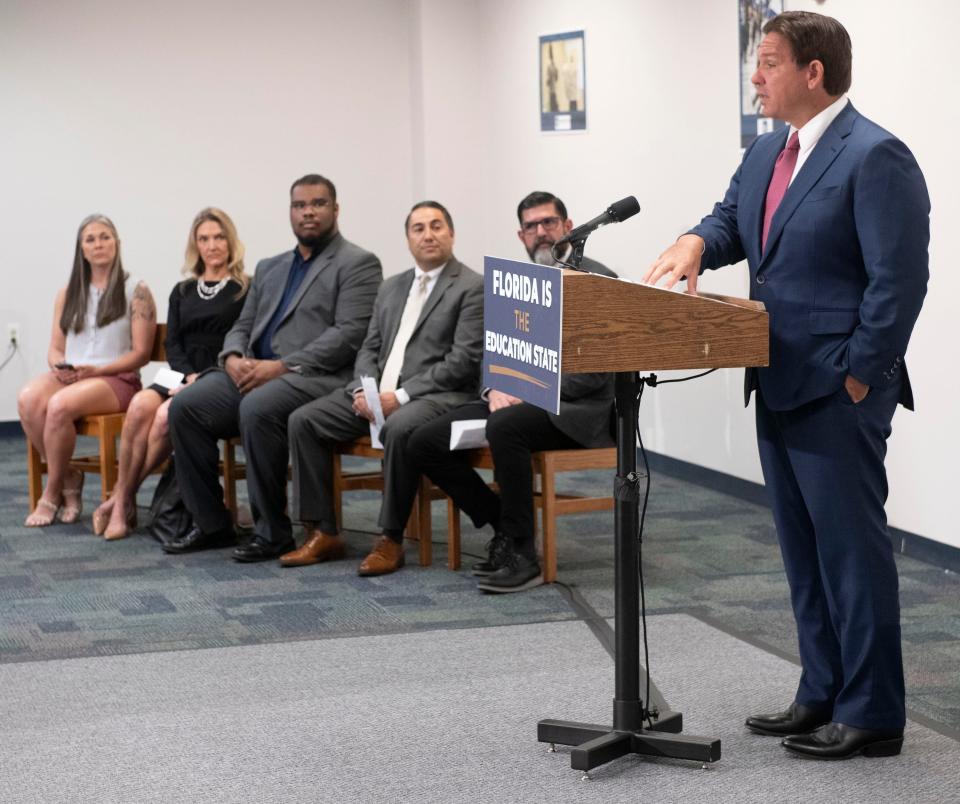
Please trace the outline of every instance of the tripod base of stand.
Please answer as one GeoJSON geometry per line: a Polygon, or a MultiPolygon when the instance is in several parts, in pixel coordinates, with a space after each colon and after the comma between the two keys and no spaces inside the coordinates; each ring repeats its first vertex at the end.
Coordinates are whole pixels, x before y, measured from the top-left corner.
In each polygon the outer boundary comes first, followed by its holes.
{"type": "Polygon", "coordinates": [[[538,722],[538,742],[575,746],[571,752],[571,767],[576,770],[587,771],[628,754],[633,754],[689,760],[703,762],[715,762],[721,758],[720,739],[681,735],[682,717],[681,713],[664,712],[652,729],[642,729],[635,731],[620,731],[607,726],[548,719],[538,722]]]}

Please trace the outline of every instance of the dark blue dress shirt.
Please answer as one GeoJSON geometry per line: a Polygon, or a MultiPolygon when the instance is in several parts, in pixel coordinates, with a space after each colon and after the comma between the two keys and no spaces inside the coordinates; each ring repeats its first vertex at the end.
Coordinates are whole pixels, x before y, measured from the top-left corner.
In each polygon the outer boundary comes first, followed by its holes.
{"type": "Polygon", "coordinates": [[[272,349],[272,339],[290,303],[298,290],[312,263],[322,250],[322,248],[315,248],[309,258],[303,259],[299,248],[295,248],[293,261],[280,303],[264,331],[254,344],[253,351],[255,357],[259,359],[274,360],[280,358],[272,349]]]}

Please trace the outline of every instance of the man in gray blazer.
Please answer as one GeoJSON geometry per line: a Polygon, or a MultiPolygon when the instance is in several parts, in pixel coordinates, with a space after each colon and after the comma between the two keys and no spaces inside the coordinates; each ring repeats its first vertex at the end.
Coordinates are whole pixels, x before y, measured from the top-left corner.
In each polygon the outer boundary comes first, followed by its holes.
{"type": "MultiPolygon", "coordinates": [[[[427,475],[471,518],[477,528],[489,524],[495,533],[488,547],[488,558],[472,567],[481,591],[501,593],[520,591],[543,583],[541,570],[537,560],[534,535],[532,452],[552,449],[593,448],[612,446],[611,422],[613,398],[613,375],[606,373],[562,374],[559,416],[497,390],[484,389],[480,397],[417,429],[408,440],[408,452],[417,471],[427,475]],[[500,494],[495,494],[470,465],[468,451],[449,451],[451,422],[486,418],[486,437],[493,457],[500,494]]],[[[532,260],[554,265],[550,247],[574,226],[561,200],[549,193],[535,192],[522,199],[517,211],[521,227],[518,234],[532,260]]],[[[614,277],[614,273],[596,261],[584,259],[582,264],[588,271],[614,277]]]]}
{"type": "Polygon", "coordinates": [[[297,180],[291,188],[290,221],[298,243],[292,251],[259,262],[241,314],[225,338],[219,368],[208,371],[174,397],[168,416],[182,498],[195,524],[184,536],[163,546],[167,553],[182,553],[234,543],[235,535],[218,480],[217,439],[241,436],[245,453],[248,490],[255,524],[253,539],[233,552],[235,560],[250,562],[275,558],[294,547],[291,525],[285,509],[288,459],[287,420],[292,410],[343,385],[351,375],[353,362],[364,335],[383,272],[376,256],[343,239],[337,227],[338,207],[333,182],[314,173],[297,180]]]}
{"type": "Polygon", "coordinates": [[[333,450],[337,444],[368,434],[374,416],[361,384],[362,377],[376,379],[384,423],[379,436],[384,446],[384,493],[378,522],[382,532],[359,569],[360,575],[379,575],[395,571],[404,564],[403,533],[415,497],[419,475],[410,465],[405,444],[412,430],[475,396],[478,385],[482,348],[483,278],[453,257],[454,231],[450,213],[435,200],[416,203],[405,221],[405,231],[416,266],[385,281],[378,294],[367,334],[356,361],[352,383],[295,411],[289,418],[294,490],[293,516],[306,524],[307,540],[301,548],[281,557],[283,566],[301,566],[343,557],[345,548],[333,506],[333,450]]]}

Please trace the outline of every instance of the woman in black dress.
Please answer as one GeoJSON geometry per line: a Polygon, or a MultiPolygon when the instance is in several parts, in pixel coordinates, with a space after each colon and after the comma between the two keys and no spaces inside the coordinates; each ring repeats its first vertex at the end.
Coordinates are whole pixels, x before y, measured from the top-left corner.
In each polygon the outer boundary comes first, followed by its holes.
{"type": "Polygon", "coordinates": [[[135,495],[143,480],[169,457],[171,450],[167,421],[170,399],[183,387],[193,382],[199,373],[215,365],[226,334],[238,317],[244,302],[249,279],[244,273],[244,247],[228,214],[216,208],[206,208],[197,214],[191,226],[183,272],[188,277],[176,285],[170,295],[167,318],[166,354],[171,369],[184,375],[181,382],[170,387],[156,383],[136,394],[129,406],[121,435],[118,479],[111,496],[93,514],[93,531],[108,540],[125,538],[135,524],[136,510],[135,495]]]}

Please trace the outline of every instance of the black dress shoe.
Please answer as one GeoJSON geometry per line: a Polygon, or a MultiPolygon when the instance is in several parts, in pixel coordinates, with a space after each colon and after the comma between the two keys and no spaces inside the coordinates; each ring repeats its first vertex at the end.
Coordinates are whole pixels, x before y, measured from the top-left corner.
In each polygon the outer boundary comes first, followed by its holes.
{"type": "Polygon", "coordinates": [[[499,531],[496,531],[487,546],[488,557],[484,560],[473,564],[471,572],[474,576],[481,577],[489,576],[505,565],[507,557],[512,551],[512,541],[499,531]]]}
{"type": "Polygon", "coordinates": [[[506,557],[504,565],[489,575],[480,579],[477,586],[479,590],[490,593],[509,593],[523,591],[543,584],[543,578],[540,566],[535,559],[511,551],[506,557]]]}
{"type": "Polygon", "coordinates": [[[870,730],[856,728],[839,723],[831,722],[809,734],[788,736],[782,740],[782,745],[790,751],[809,758],[833,760],[845,759],[858,755],[866,757],[884,757],[898,755],[901,750],[903,739],[903,730],[870,730]]]}
{"type": "Polygon", "coordinates": [[[177,554],[231,546],[237,542],[236,534],[232,527],[227,527],[211,533],[205,533],[195,524],[182,536],[162,544],[162,548],[166,553],[177,554]]]}
{"type": "Polygon", "coordinates": [[[232,556],[236,561],[248,563],[259,562],[275,559],[295,549],[297,545],[292,538],[278,545],[256,537],[247,544],[239,546],[233,552],[232,556]]]}
{"type": "Polygon", "coordinates": [[[793,702],[786,711],[776,713],[755,715],[747,717],[745,724],[752,732],[764,735],[784,737],[790,735],[806,734],[830,722],[831,714],[828,710],[809,707],[793,702]]]}

